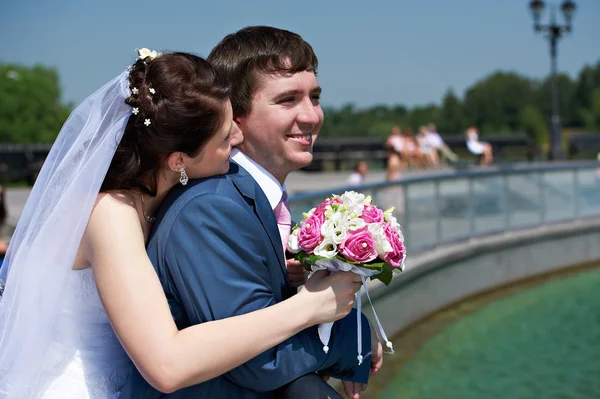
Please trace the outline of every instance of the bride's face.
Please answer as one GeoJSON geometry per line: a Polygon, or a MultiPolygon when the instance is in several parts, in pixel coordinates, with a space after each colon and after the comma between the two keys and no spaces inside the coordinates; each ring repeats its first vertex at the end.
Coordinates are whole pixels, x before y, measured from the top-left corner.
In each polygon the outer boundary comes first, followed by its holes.
{"type": "Polygon", "coordinates": [[[205,144],[203,148],[197,156],[186,159],[185,166],[186,172],[191,179],[208,177],[215,175],[226,174],[229,169],[229,164],[231,148],[239,144],[243,141],[243,136],[240,130],[233,121],[232,104],[228,101],[224,106],[225,115],[224,122],[214,136],[205,144]]]}

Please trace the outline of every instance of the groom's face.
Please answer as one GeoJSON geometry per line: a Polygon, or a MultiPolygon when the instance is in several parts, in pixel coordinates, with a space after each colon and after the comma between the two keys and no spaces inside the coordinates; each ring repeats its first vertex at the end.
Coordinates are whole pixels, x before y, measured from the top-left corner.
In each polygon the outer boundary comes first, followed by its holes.
{"type": "Polygon", "coordinates": [[[319,101],[321,90],[313,71],[303,71],[293,74],[285,73],[263,74],[259,75],[259,86],[253,96],[250,111],[245,115],[235,119],[244,135],[244,141],[240,147],[242,151],[269,171],[282,183],[290,172],[306,166],[312,162],[312,148],[323,122],[323,113],[319,101]]]}

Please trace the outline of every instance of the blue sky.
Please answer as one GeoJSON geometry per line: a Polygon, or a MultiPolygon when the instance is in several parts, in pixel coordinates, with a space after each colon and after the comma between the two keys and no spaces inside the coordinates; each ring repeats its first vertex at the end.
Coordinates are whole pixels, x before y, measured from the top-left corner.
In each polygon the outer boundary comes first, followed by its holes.
{"type": "MultiPolygon", "coordinates": [[[[362,107],[378,104],[403,104],[411,106],[439,101],[450,86],[460,95],[474,82],[496,70],[515,71],[527,76],[541,78],[549,72],[548,44],[540,34],[534,34],[527,0],[380,0],[360,1],[310,0],[300,1],[194,0],[146,1],[32,0],[1,0],[0,5],[0,61],[30,65],[40,63],[56,67],[60,74],[64,100],[79,102],[135,60],[135,47],[148,47],[152,49],[189,51],[206,56],[214,45],[227,34],[249,25],[265,24],[296,31],[313,45],[320,61],[319,80],[324,90],[322,104],[337,107],[350,102],[362,107]]],[[[575,0],[578,6],[574,19],[574,32],[559,43],[559,70],[574,77],[583,66],[600,61],[600,0],[575,0]]]]}

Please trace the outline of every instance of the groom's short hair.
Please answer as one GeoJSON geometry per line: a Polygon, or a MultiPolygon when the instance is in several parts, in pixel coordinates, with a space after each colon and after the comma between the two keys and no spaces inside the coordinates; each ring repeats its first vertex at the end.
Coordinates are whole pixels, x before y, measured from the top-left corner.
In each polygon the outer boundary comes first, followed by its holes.
{"type": "Polygon", "coordinates": [[[234,115],[245,115],[251,108],[252,97],[259,88],[260,82],[260,74],[281,73],[295,73],[305,71],[312,71],[317,74],[318,60],[311,46],[299,35],[289,31],[267,26],[250,26],[228,35],[212,50],[207,59],[214,66],[229,79],[232,85],[231,100],[234,115]]]}

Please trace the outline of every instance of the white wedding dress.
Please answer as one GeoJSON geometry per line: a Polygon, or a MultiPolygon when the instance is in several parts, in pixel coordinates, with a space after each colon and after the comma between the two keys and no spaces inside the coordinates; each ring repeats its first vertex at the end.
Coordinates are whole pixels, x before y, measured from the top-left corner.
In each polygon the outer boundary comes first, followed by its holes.
{"type": "Polygon", "coordinates": [[[115,335],[98,295],[92,269],[72,270],[65,295],[65,303],[56,322],[45,370],[52,375],[53,382],[40,397],[46,399],[109,399],[118,398],[120,390],[129,377],[134,366],[115,335]]]}

